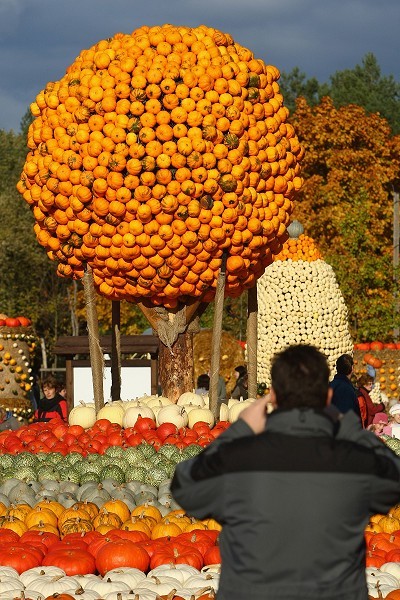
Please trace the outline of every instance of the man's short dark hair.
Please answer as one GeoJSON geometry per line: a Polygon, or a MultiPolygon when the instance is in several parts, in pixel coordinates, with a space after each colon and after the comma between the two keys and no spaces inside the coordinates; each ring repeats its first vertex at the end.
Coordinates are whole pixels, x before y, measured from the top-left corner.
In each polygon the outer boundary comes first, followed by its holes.
{"type": "Polygon", "coordinates": [[[271,384],[276,396],[278,408],[288,408],[303,407],[322,408],[326,405],[329,381],[329,367],[326,357],[316,347],[309,345],[293,345],[275,355],[272,362],[271,375],[271,384]]]}
{"type": "Polygon", "coordinates": [[[240,365],[236,367],[235,368],[234,370],[238,373],[240,378],[247,374],[247,369],[245,366],[241,365],[240,365]]]}
{"type": "Polygon", "coordinates": [[[343,375],[347,376],[351,374],[353,368],[354,362],[352,356],[348,354],[344,354],[340,356],[339,356],[337,360],[336,361],[336,368],[337,374],[343,375]]]}
{"type": "Polygon", "coordinates": [[[210,378],[208,374],[202,374],[198,376],[197,381],[197,388],[202,389],[209,390],[210,382],[210,378]]]}

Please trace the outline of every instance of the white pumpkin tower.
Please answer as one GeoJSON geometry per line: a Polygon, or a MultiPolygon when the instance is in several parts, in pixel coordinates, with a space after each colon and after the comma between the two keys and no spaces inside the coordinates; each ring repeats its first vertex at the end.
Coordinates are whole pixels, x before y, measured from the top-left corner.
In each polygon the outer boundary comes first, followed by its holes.
{"type": "Polygon", "coordinates": [[[274,263],[267,268],[264,274],[258,281],[258,357],[257,380],[265,383],[269,388],[271,360],[275,353],[290,345],[299,344],[313,344],[327,356],[332,375],[335,371],[335,360],[343,353],[353,354],[353,342],[349,331],[348,312],[333,269],[322,258],[312,238],[305,235],[302,225],[294,220],[288,228],[289,238],[280,254],[275,257],[274,263]]]}

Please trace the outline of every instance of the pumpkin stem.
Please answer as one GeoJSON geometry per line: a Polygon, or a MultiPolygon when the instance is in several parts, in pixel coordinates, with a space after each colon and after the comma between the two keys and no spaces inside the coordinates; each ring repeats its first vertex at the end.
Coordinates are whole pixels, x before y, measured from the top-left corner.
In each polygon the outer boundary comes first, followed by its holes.
{"type": "Polygon", "coordinates": [[[202,596],[201,595],[206,593],[210,593],[214,590],[213,589],[211,586],[207,586],[207,587],[200,589],[197,593],[198,596],[202,596]]]}

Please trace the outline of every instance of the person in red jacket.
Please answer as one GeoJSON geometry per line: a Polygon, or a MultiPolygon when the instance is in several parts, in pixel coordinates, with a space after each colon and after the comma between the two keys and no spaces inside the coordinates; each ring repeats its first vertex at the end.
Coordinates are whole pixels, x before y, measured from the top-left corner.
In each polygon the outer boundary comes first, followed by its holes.
{"type": "Polygon", "coordinates": [[[35,421],[47,422],[54,418],[59,418],[63,420],[67,420],[67,404],[66,400],[59,392],[59,381],[52,375],[48,375],[42,382],[42,386],[43,397],[40,398],[37,403],[37,409],[35,412],[35,421]]]}
{"type": "Polygon", "coordinates": [[[383,403],[375,404],[370,397],[370,393],[373,387],[374,382],[374,378],[367,373],[363,373],[357,381],[357,385],[358,389],[357,394],[360,410],[362,423],[364,428],[368,428],[373,422],[374,417],[377,413],[385,412],[385,407],[383,403]]]}

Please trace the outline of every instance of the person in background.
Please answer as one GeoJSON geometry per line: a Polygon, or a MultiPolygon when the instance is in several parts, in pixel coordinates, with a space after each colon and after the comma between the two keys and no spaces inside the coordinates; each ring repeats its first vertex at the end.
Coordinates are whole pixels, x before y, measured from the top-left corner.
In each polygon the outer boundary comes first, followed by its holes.
{"type": "Polygon", "coordinates": [[[247,373],[247,369],[246,366],[242,365],[238,365],[240,366],[235,367],[234,372],[234,376],[236,380],[237,381],[247,373]]]}
{"type": "Polygon", "coordinates": [[[67,394],[66,385],[64,380],[63,380],[59,382],[59,387],[58,391],[61,396],[65,399],[67,399],[67,394]]]}
{"type": "Polygon", "coordinates": [[[210,378],[208,374],[206,373],[205,373],[198,376],[196,384],[196,388],[195,393],[201,395],[208,395],[209,391],[210,382],[210,378]]]}
{"type": "Polygon", "coordinates": [[[22,424],[13,414],[2,407],[0,407],[0,431],[10,430],[14,431],[20,428],[22,424]]]}
{"type": "Polygon", "coordinates": [[[360,410],[361,420],[364,428],[368,428],[373,422],[374,416],[378,413],[382,413],[385,409],[385,405],[382,403],[377,404],[373,402],[370,396],[370,392],[372,391],[374,383],[374,378],[367,373],[362,373],[357,382],[358,389],[357,393],[357,397],[360,410]]]}
{"type": "Polygon", "coordinates": [[[231,394],[231,398],[238,399],[242,398],[245,401],[248,397],[248,376],[246,367],[242,366],[237,366],[235,369],[235,375],[237,378],[236,384],[231,394]]]}
{"type": "Polygon", "coordinates": [[[60,385],[58,381],[52,374],[42,380],[42,388],[43,396],[38,401],[37,409],[35,412],[35,421],[45,421],[45,422],[58,417],[63,420],[67,420],[67,403],[64,397],[59,392],[59,387],[60,385]]]}
{"type": "Polygon", "coordinates": [[[224,403],[226,399],[226,385],[224,377],[221,375],[219,375],[218,380],[217,393],[218,403],[219,407],[223,401],[224,403]]]}
{"type": "Polygon", "coordinates": [[[364,530],[370,516],[376,513],[384,514],[400,500],[400,458],[373,434],[361,427],[360,419],[350,410],[344,415],[329,403],[333,391],[329,387],[329,367],[326,357],[313,346],[291,346],[274,357],[271,372],[271,398],[276,410],[266,416],[267,396],[257,399],[242,411],[238,419],[196,457],[177,463],[171,484],[171,495],[185,511],[198,519],[212,518],[222,525],[219,541],[222,560],[220,581],[217,596],[219,600],[338,600],[367,600],[364,530]]]}
{"type": "Polygon", "coordinates": [[[373,432],[374,433],[379,437],[384,434],[385,427],[388,425],[388,416],[383,412],[378,412],[380,413],[376,413],[371,424],[367,427],[368,430],[373,432]]]}
{"type": "Polygon", "coordinates": [[[352,356],[348,354],[342,354],[336,361],[336,373],[333,379],[330,383],[330,387],[333,392],[332,399],[332,403],[341,413],[345,414],[350,410],[354,411],[361,421],[360,407],[358,402],[356,389],[353,385],[350,379],[354,369],[354,362],[352,356]]]}
{"type": "MultiPolygon", "coordinates": [[[[218,375],[217,389],[217,393],[218,405],[220,406],[222,402],[226,401],[226,385],[224,377],[222,375],[218,375]]],[[[211,384],[211,373],[209,370],[208,375],[210,379],[210,386],[211,384]]]]}
{"type": "Polygon", "coordinates": [[[32,383],[31,388],[29,392],[29,395],[32,407],[33,414],[37,408],[37,404],[40,398],[41,392],[39,372],[40,371],[34,370],[32,372],[32,383]]]}
{"type": "Polygon", "coordinates": [[[386,427],[384,428],[383,433],[392,437],[400,438],[400,403],[396,403],[389,408],[390,421],[386,427]]]}

